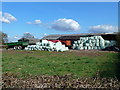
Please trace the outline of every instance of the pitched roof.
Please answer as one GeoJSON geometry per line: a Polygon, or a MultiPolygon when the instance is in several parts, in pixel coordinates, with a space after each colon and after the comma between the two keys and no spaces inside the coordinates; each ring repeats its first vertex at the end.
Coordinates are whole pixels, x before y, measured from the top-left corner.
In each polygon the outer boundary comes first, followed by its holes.
{"type": "Polygon", "coordinates": [[[42,38],[42,40],[46,40],[44,39],[51,40],[58,40],[67,39],[65,40],[70,39],[78,39],[82,36],[88,36],[101,35],[116,35],[116,33],[84,33],[80,34],[61,34],[49,35],[42,38]]]}
{"type": "Polygon", "coordinates": [[[48,39],[52,40],[56,40],[60,38],[62,36],[60,35],[49,35],[44,37],[41,39],[43,40],[47,39],[50,40],[48,39]]]}

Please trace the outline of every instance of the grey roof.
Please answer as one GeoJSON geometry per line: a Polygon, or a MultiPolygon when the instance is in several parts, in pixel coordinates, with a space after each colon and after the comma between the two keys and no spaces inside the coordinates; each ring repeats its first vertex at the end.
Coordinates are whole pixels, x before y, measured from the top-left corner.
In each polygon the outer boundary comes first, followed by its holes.
{"type": "Polygon", "coordinates": [[[50,40],[48,39],[52,40],[56,40],[60,38],[62,36],[60,35],[49,35],[44,37],[41,39],[43,40],[47,39],[50,40]]]}
{"type": "Polygon", "coordinates": [[[65,39],[79,39],[80,36],[88,36],[101,35],[116,35],[116,33],[83,33],[79,34],[55,34],[46,36],[41,39],[43,40],[47,39],[48,40],[52,40],[65,39]]]}

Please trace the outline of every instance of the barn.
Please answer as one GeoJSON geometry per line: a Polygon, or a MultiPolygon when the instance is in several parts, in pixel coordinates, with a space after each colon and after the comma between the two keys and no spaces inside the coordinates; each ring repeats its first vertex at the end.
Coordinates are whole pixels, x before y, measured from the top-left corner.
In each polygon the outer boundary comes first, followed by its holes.
{"type": "Polygon", "coordinates": [[[73,44],[73,42],[80,39],[80,37],[84,37],[95,36],[101,36],[104,38],[102,39],[109,40],[116,40],[116,37],[117,33],[86,33],[82,34],[61,34],[49,35],[42,38],[42,40],[54,40],[52,41],[56,40],[59,40],[64,44],[69,47],[73,44]]]}

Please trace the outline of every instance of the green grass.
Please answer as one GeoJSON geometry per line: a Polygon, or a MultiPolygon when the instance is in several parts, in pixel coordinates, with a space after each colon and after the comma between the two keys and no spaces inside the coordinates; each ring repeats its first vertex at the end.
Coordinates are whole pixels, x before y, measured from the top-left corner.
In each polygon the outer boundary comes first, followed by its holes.
{"type": "Polygon", "coordinates": [[[99,75],[97,76],[104,77],[115,77],[116,75],[116,64],[118,61],[118,53],[110,53],[106,52],[106,53],[96,51],[96,53],[100,53],[102,55],[98,56],[88,56],[77,54],[73,52],[56,52],[38,51],[14,51],[10,50],[12,51],[4,51],[2,56],[3,72],[4,73],[9,72],[7,73],[12,73],[18,76],[19,77],[25,77],[29,75],[35,76],[36,75],[59,75],[72,74],[77,76],[78,77],[93,77],[99,75]]]}

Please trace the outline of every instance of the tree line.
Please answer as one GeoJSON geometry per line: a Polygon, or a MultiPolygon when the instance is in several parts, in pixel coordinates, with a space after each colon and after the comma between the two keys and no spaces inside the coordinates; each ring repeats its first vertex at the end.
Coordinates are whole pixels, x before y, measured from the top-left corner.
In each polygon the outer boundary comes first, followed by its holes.
{"type": "MultiPolygon", "coordinates": [[[[5,33],[1,31],[0,32],[0,43],[8,43],[8,35],[5,33]]],[[[30,33],[24,33],[22,37],[20,38],[24,38],[33,39],[36,38],[30,33]]]]}

